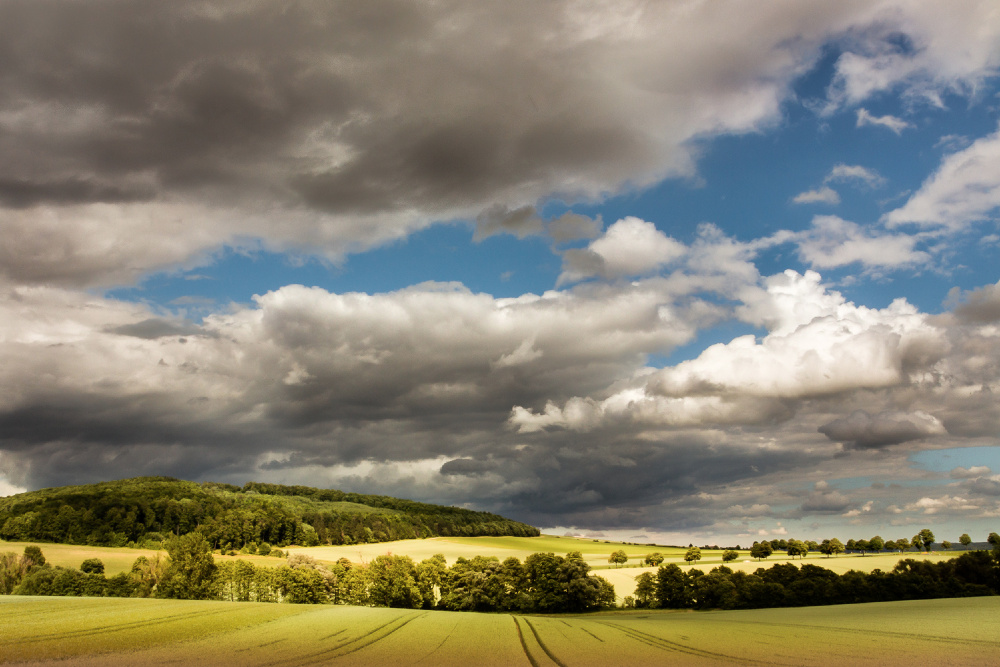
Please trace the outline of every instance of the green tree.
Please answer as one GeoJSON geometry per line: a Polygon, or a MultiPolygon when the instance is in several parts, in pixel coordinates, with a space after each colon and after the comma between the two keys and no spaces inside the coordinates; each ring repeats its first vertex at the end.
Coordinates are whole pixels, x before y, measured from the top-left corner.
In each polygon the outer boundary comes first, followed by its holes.
{"type": "Polygon", "coordinates": [[[723,551],[722,558],[723,562],[729,562],[734,561],[738,559],[740,555],[738,551],[732,549],[723,551]]]}
{"type": "Polygon", "coordinates": [[[24,558],[28,567],[37,566],[42,566],[46,565],[46,560],[39,546],[34,545],[30,545],[25,547],[23,552],[24,558]]]}
{"type": "Polygon", "coordinates": [[[657,587],[655,578],[652,573],[645,572],[636,577],[635,600],[635,606],[642,608],[650,608],[658,606],[658,602],[656,594],[657,587]]]}
{"type": "Polygon", "coordinates": [[[925,528],[921,530],[919,534],[924,547],[930,553],[932,545],[935,541],[935,537],[933,533],[930,529],[925,528]]]}
{"type": "Polygon", "coordinates": [[[105,572],[105,567],[103,562],[97,558],[85,559],[80,567],[80,571],[87,574],[98,574],[103,575],[105,572]]]}
{"type": "Polygon", "coordinates": [[[972,542],[971,537],[967,534],[962,534],[959,538],[960,544],[967,548],[972,542]]]}
{"type": "Polygon", "coordinates": [[[664,561],[664,557],[662,553],[658,552],[653,552],[645,556],[644,563],[648,566],[657,567],[664,561]]]}
{"type": "Polygon", "coordinates": [[[912,545],[917,551],[921,551],[923,547],[923,540],[920,533],[914,535],[911,541],[912,545]]]}
{"type": "Polygon", "coordinates": [[[754,544],[751,549],[751,556],[759,560],[768,558],[773,552],[770,542],[762,541],[754,544]]]}
{"type": "Polygon", "coordinates": [[[885,546],[885,542],[881,536],[876,535],[868,541],[870,548],[873,552],[880,552],[885,546]]]}
{"type": "Polygon", "coordinates": [[[608,558],[608,562],[612,564],[623,565],[628,561],[628,557],[627,553],[623,550],[617,550],[610,554],[608,558]]]}
{"type": "Polygon", "coordinates": [[[808,549],[803,542],[795,539],[787,541],[786,553],[793,558],[796,556],[803,557],[808,554],[808,549]]]}
{"type": "Polygon", "coordinates": [[[691,563],[700,560],[702,556],[701,551],[699,547],[690,547],[684,557],[685,561],[691,563]]]}
{"type": "Polygon", "coordinates": [[[417,571],[412,559],[407,556],[382,555],[377,557],[368,565],[367,572],[369,583],[369,597],[371,604],[376,606],[406,608],[419,608],[423,606],[424,600],[423,595],[417,583],[417,571]]]}
{"type": "Polygon", "coordinates": [[[941,542],[942,548],[945,550],[950,550],[952,546],[952,542],[946,540],[941,542]]]}
{"type": "Polygon", "coordinates": [[[897,547],[899,551],[904,551],[908,550],[911,546],[910,541],[906,538],[900,538],[896,540],[897,547]]]}
{"type": "Polygon", "coordinates": [[[216,569],[210,544],[201,533],[189,533],[169,540],[166,547],[170,560],[165,576],[157,588],[157,597],[181,599],[211,599],[216,597],[215,582],[214,577],[216,569]]]}

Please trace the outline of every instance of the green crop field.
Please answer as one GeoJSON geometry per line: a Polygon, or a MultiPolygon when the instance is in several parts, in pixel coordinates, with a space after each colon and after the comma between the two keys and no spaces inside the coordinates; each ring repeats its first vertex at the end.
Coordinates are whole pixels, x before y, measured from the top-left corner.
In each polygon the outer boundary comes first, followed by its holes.
{"type": "Polygon", "coordinates": [[[521,666],[696,665],[733,664],[762,665],[948,665],[993,664],[1000,649],[1000,598],[970,598],[785,609],[693,613],[677,612],[612,612],[579,616],[523,616],[351,607],[98,598],[36,598],[0,596],[0,664],[117,665],[238,665],[284,667],[303,665],[517,665],[521,666]]]}

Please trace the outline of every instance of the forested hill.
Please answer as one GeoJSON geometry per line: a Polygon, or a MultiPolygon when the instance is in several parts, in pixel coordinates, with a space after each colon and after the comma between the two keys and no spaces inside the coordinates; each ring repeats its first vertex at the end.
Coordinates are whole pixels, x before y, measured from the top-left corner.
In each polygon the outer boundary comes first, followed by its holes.
{"type": "Polygon", "coordinates": [[[347,544],[438,536],[538,536],[537,528],[490,513],[436,505],[383,496],[348,493],[337,490],[250,482],[242,487],[214,482],[195,483],[166,477],[143,477],[96,484],[43,489],[0,499],[0,539],[98,545],[158,547],[165,537],[196,531],[204,534],[215,548],[239,548],[252,544],[288,545],[347,544]]]}

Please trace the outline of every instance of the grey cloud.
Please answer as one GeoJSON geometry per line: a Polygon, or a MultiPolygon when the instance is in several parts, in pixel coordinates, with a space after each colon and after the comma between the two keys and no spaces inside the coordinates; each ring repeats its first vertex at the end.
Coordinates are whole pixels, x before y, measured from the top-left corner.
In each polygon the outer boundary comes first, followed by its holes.
{"type": "Polygon", "coordinates": [[[855,448],[876,448],[894,445],[943,433],[944,429],[935,418],[925,413],[913,415],[885,412],[873,415],[863,410],[857,410],[847,417],[839,418],[821,426],[818,430],[831,440],[846,443],[855,448]]]}
{"type": "Polygon", "coordinates": [[[468,458],[460,458],[451,460],[443,464],[440,469],[441,475],[454,475],[477,476],[496,469],[497,465],[490,461],[485,461],[468,458]]]}
{"type": "MultiPolygon", "coordinates": [[[[823,44],[882,15],[864,5],[761,4],[740,21],[714,3],[681,11],[674,4],[618,3],[612,8],[568,2],[407,2],[388,0],[362,3],[114,0],[70,3],[53,0],[13,0],[0,4],[0,197],[13,232],[0,240],[4,272],[17,280],[99,285],[132,281],[147,271],[198,261],[214,248],[251,237],[279,250],[293,248],[335,257],[396,238],[434,222],[485,217],[480,233],[505,229],[524,235],[544,227],[528,210],[543,201],[588,202],[694,171],[691,138],[753,131],[777,118],[792,81],[817,58],[823,44]],[[95,224],[82,237],[68,227],[38,225],[61,211],[71,219],[94,217],[95,224]],[[123,253],[96,257],[110,242],[129,246],[123,253]],[[494,205],[514,216],[483,214],[494,205]],[[710,40],[688,40],[690,34],[713,34],[710,40]]],[[[594,237],[596,226],[575,216],[549,222],[549,232],[556,241],[594,237]]],[[[966,62],[947,70],[952,77],[976,77],[982,64],[966,62]]],[[[927,31],[922,11],[903,8],[915,16],[908,29],[927,31]]]]}
{"type": "Polygon", "coordinates": [[[949,296],[952,302],[958,301],[954,308],[954,314],[964,322],[975,324],[986,324],[1000,320],[1000,283],[983,287],[963,293],[955,288],[949,296]]]}
{"type": "Polygon", "coordinates": [[[526,206],[511,210],[501,205],[496,205],[486,211],[478,217],[475,236],[480,239],[502,232],[512,234],[520,238],[541,233],[544,228],[544,223],[533,206],[526,206]]]}
{"type": "Polygon", "coordinates": [[[571,212],[567,212],[558,218],[549,222],[547,228],[549,234],[555,242],[560,242],[597,238],[601,233],[603,221],[600,215],[593,218],[571,212]]]}
{"type": "Polygon", "coordinates": [[[1000,481],[993,479],[980,477],[968,483],[967,488],[973,493],[989,496],[1000,497],[1000,481]]]}
{"type": "Polygon", "coordinates": [[[826,490],[816,490],[800,507],[801,511],[807,514],[841,513],[845,511],[850,507],[851,503],[850,499],[838,491],[826,490]]]}
{"type": "Polygon", "coordinates": [[[177,321],[161,318],[150,318],[139,322],[115,327],[108,329],[109,333],[146,339],[153,339],[169,336],[212,335],[194,323],[183,321],[177,321]]]}

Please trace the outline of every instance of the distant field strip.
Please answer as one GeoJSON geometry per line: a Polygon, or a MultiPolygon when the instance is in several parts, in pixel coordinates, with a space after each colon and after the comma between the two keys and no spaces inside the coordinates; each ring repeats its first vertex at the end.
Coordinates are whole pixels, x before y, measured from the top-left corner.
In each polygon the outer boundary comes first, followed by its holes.
{"type": "Polygon", "coordinates": [[[694,613],[680,612],[613,612],[573,616],[520,616],[357,607],[175,601],[135,599],[37,598],[1,597],[0,602],[0,665],[112,666],[139,665],[246,665],[252,667],[303,667],[311,665],[379,665],[573,667],[716,665],[928,665],[994,664],[1000,649],[1000,598],[970,598],[823,607],[694,613]]]}

